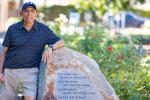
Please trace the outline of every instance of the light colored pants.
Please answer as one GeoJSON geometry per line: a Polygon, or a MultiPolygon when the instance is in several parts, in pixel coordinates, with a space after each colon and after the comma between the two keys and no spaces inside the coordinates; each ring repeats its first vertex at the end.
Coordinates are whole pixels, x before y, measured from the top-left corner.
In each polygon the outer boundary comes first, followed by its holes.
{"type": "Polygon", "coordinates": [[[4,70],[4,74],[5,80],[2,87],[2,94],[0,98],[0,100],[17,100],[18,96],[18,88],[20,84],[22,84],[23,94],[23,96],[32,96],[36,97],[37,87],[37,80],[38,72],[38,68],[24,68],[20,69],[6,69],[4,70]]]}

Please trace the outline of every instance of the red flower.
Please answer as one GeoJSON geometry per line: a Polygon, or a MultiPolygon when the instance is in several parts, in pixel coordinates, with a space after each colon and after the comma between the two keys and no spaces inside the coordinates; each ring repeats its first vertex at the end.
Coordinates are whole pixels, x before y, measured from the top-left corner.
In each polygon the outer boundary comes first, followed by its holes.
{"type": "Polygon", "coordinates": [[[113,51],[113,47],[112,46],[108,46],[107,49],[110,53],[111,52],[113,51]]]}

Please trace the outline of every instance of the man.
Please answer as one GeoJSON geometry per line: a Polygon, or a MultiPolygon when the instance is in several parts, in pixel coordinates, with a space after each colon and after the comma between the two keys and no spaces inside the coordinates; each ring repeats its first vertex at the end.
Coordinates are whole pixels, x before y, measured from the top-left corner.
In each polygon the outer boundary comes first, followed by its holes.
{"type": "Polygon", "coordinates": [[[4,83],[4,87],[3,91],[2,98],[0,96],[0,99],[5,100],[17,100],[17,90],[19,86],[19,84],[22,84],[23,90],[23,94],[25,98],[25,100],[35,100],[37,89],[37,82],[38,68],[42,57],[42,62],[43,61],[44,62],[50,61],[52,51],[56,49],[64,46],[64,42],[58,37],[45,25],[36,21],[37,11],[36,5],[32,2],[28,2],[23,5],[22,10],[20,13],[23,19],[22,21],[10,26],[7,31],[3,44],[3,50],[1,54],[0,65],[0,81],[4,83]],[[50,46],[45,51],[44,49],[46,44],[50,46]],[[44,51],[43,56],[42,55],[43,50],[44,51]]]}

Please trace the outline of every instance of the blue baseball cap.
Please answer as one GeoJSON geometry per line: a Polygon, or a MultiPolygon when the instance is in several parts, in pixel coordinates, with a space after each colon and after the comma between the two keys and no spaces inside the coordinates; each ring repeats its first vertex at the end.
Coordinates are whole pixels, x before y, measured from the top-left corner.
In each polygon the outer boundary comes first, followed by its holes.
{"type": "Polygon", "coordinates": [[[35,8],[33,9],[37,10],[36,5],[32,2],[27,2],[25,3],[24,3],[22,7],[22,11],[29,7],[29,6],[35,8]]]}

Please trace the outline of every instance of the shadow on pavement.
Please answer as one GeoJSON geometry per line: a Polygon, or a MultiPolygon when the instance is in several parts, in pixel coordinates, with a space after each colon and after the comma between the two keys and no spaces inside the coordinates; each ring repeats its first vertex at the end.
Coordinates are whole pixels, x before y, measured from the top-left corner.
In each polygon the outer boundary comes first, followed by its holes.
{"type": "Polygon", "coordinates": [[[4,38],[6,32],[4,31],[5,32],[0,32],[0,38],[4,38]]]}

